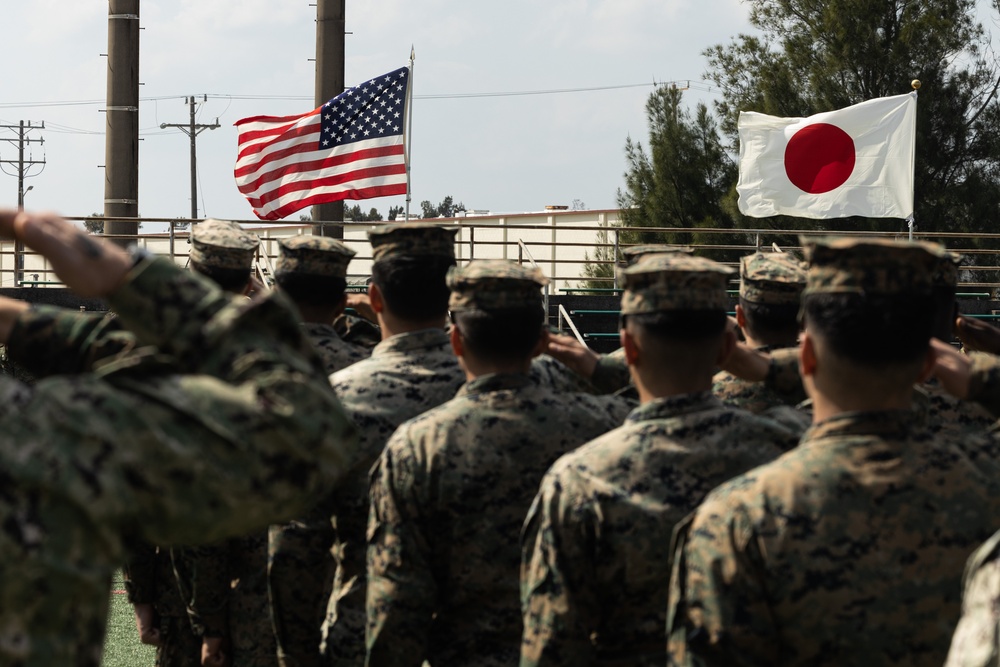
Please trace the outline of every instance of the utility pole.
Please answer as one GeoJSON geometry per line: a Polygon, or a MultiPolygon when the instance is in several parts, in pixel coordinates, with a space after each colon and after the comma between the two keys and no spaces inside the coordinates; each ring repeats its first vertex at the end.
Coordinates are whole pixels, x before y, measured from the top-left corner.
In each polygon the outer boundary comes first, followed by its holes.
{"type": "MultiPolygon", "coordinates": [[[[22,120],[18,125],[0,125],[0,129],[9,129],[17,131],[17,139],[3,138],[7,142],[17,146],[18,154],[17,160],[8,160],[0,159],[0,170],[4,164],[15,165],[16,173],[18,180],[18,194],[17,205],[19,210],[23,209],[25,193],[33,187],[24,188],[24,179],[29,176],[29,170],[36,165],[41,165],[41,169],[34,175],[40,173],[45,164],[44,155],[42,160],[34,160],[30,154],[25,160],[25,145],[33,143],[44,145],[44,138],[28,138],[28,132],[37,129],[44,129],[44,121],[39,125],[33,125],[31,121],[26,122],[22,120]]],[[[24,258],[24,244],[19,240],[15,240],[14,254],[15,266],[15,286],[20,286],[23,280],[24,258]]]]}
{"type": "MultiPolygon", "coordinates": [[[[190,141],[191,201],[191,220],[198,219],[197,192],[197,169],[196,136],[205,129],[215,129],[219,127],[218,119],[212,124],[196,124],[196,103],[195,96],[185,97],[185,102],[189,104],[190,112],[189,124],[178,124],[160,123],[160,129],[173,128],[179,129],[189,137],[190,141]]],[[[203,101],[207,101],[207,95],[203,95],[203,101]]]]}
{"type": "MultiPolygon", "coordinates": [[[[345,0],[316,0],[317,12],[315,99],[316,107],[320,106],[345,90],[344,64],[345,60],[345,0]]],[[[344,222],[344,205],[342,201],[313,205],[311,211],[313,220],[319,222],[344,222]]],[[[330,236],[339,239],[343,239],[343,226],[334,226],[314,225],[313,231],[314,235],[330,236]]]]}
{"type": "MultiPolygon", "coordinates": [[[[106,136],[104,216],[115,219],[105,221],[104,234],[122,237],[138,236],[138,223],[139,81],[139,0],[109,0],[108,26],[106,136]]],[[[124,246],[131,242],[130,238],[117,238],[112,241],[124,246]]]]}

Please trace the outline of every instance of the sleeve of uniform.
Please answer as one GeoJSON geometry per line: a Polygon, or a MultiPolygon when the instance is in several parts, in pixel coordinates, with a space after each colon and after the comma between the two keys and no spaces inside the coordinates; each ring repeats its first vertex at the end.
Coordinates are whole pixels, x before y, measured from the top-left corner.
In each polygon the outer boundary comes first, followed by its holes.
{"type": "Polygon", "coordinates": [[[602,394],[613,393],[629,385],[631,380],[627,364],[623,358],[616,355],[603,354],[599,358],[590,380],[597,393],[602,394]]]}
{"type": "Polygon", "coordinates": [[[1000,594],[1000,558],[997,553],[1000,548],[1000,533],[997,533],[971,556],[966,568],[962,608],[962,614],[953,636],[945,667],[990,667],[1000,663],[1000,594]]]}
{"type": "Polygon", "coordinates": [[[305,511],[319,488],[328,487],[344,472],[355,433],[283,297],[272,293],[255,300],[234,301],[212,285],[164,259],[141,260],[110,300],[124,326],[130,328],[141,342],[156,345],[163,354],[126,354],[92,373],[48,378],[30,387],[3,384],[9,395],[0,407],[0,416],[16,447],[2,453],[2,463],[17,474],[33,474],[26,468],[44,465],[50,477],[60,481],[54,493],[90,520],[157,544],[200,544],[250,532],[305,511]]]}
{"type": "Polygon", "coordinates": [[[135,344],[134,336],[123,330],[115,317],[109,314],[82,313],[47,305],[37,305],[24,312],[18,317],[7,344],[7,348],[12,360],[37,378],[58,374],[73,374],[92,370],[94,363],[132,349],[135,344]]]}
{"type": "Polygon", "coordinates": [[[128,596],[128,601],[132,604],[153,604],[156,600],[156,547],[149,543],[140,541],[132,547],[131,552],[123,567],[123,575],[125,588],[128,596]]]}
{"type": "Polygon", "coordinates": [[[972,374],[969,385],[968,399],[976,401],[983,406],[995,417],[1000,417],[1000,358],[986,353],[973,352],[969,356],[972,362],[972,374]]]}
{"type": "Polygon", "coordinates": [[[807,398],[799,371],[798,360],[799,351],[797,347],[775,350],[771,352],[771,361],[765,381],[765,385],[780,395],[785,402],[790,405],[796,405],[807,398]]]}
{"type": "Polygon", "coordinates": [[[565,665],[584,666],[598,664],[590,634],[599,627],[600,614],[599,603],[595,595],[593,562],[594,538],[589,509],[581,507],[582,499],[570,500],[559,475],[551,471],[545,477],[527,516],[522,533],[521,598],[523,622],[520,666],[565,665]]]}
{"type": "Polygon", "coordinates": [[[371,505],[368,532],[367,570],[368,584],[366,601],[367,617],[367,667],[400,667],[409,665],[420,667],[427,653],[428,636],[438,592],[431,568],[431,549],[424,533],[417,501],[420,473],[407,437],[407,427],[404,423],[389,440],[380,460],[373,469],[370,493],[371,505]]]}
{"type": "Polygon", "coordinates": [[[198,547],[185,547],[174,550],[175,570],[183,580],[180,586],[192,625],[198,634],[208,637],[228,637],[228,615],[232,576],[231,542],[227,541],[222,543],[198,547]],[[177,568],[177,558],[183,560],[183,568],[177,568]]]}
{"type": "Polygon", "coordinates": [[[761,667],[778,664],[781,642],[766,601],[766,594],[759,576],[762,561],[748,517],[740,507],[727,508],[727,503],[713,493],[695,513],[674,529],[674,554],[669,592],[667,619],[668,665],[680,667],[734,666],[745,667],[761,667]]]}

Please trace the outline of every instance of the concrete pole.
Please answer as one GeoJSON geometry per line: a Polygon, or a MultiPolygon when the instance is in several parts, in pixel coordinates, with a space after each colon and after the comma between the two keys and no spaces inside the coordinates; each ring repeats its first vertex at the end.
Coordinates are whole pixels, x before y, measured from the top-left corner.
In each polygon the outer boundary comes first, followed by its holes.
{"type": "MultiPolygon", "coordinates": [[[[345,0],[317,0],[316,65],[315,92],[315,106],[320,106],[344,90],[345,86],[345,0]]],[[[342,201],[313,205],[311,210],[313,221],[340,222],[344,221],[344,206],[342,201]]],[[[343,238],[343,228],[339,226],[330,226],[314,225],[313,234],[343,238]]]]}
{"type": "MultiPolygon", "coordinates": [[[[138,190],[139,22],[139,0],[109,0],[108,56],[106,125],[105,191],[104,212],[105,217],[138,218],[138,190]]],[[[139,221],[120,220],[105,222],[105,234],[113,235],[136,236],[138,232],[139,221]]],[[[125,246],[133,240],[127,238],[114,240],[125,246]]]]}
{"type": "Polygon", "coordinates": [[[193,95],[189,98],[190,112],[189,134],[190,140],[191,202],[191,220],[198,219],[197,186],[197,162],[196,139],[198,131],[196,127],[196,114],[195,99],[193,95]]]}

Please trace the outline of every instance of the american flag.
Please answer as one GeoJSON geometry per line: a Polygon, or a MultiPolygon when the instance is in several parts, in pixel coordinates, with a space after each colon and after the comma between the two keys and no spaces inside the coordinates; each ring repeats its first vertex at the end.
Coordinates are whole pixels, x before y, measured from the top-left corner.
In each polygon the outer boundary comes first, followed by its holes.
{"type": "Polygon", "coordinates": [[[319,108],[302,115],[281,117],[259,116],[238,120],[238,154],[235,170],[236,184],[261,220],[277,220],[308,206],[347,199],[359,199],[406,194],[407,184],[404,149],[405,108],[409,68],[404,67],[344,91],[319,108]]]}

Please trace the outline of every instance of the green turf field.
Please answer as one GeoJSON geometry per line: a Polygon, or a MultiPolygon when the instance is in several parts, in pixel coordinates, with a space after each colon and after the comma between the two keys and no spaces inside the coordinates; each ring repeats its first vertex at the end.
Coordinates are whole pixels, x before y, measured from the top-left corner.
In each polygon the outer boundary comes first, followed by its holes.
{"type": "Polygon", "coordinates": [[[155,660],[155,648],[143,645],[139,642],[131,606],[123,592],[124,586],[120,572],[117,573],[113,583],[104,656],[102,667],[153,667],[155,660]]]}

